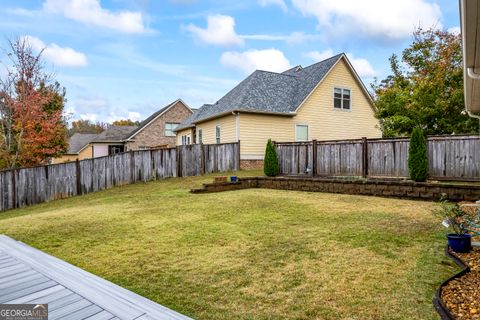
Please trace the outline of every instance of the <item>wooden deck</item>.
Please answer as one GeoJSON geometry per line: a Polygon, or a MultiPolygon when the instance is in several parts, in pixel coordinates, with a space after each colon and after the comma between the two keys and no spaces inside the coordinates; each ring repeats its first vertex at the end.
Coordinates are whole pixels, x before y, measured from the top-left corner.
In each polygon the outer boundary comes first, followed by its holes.
{"type": "Polygon", "coordinates": [[[0,235],[0,304],[19,304],[23,303],[40,304],[48,304],[49,320],[58,319],[79,320],[83,319],[96,320],[118,319],[127,320],[167,319],[178,320],[191,319],[176,312],[72,265],[4,235],[0,235]]]}

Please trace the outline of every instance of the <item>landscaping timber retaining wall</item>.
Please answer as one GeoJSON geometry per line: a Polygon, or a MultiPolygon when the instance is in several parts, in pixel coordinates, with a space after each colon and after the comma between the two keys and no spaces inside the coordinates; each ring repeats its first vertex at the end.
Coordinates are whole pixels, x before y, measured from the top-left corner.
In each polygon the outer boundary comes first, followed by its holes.
{"type": "Polygon", "coordinates": [[[274,178],[268,177],[247,177],[245,178],[239,178],[238,182],[232,183],[225,182],[219,183],[204,184],[202,188],[190,190],[193,193],[199,193],[218,192],[254,188],[261,188],[300,191],[337,193],[357,195],[364,195],[390,197],[429,200],[439,200],[442,196],[452,201],[463,201],[461,200],[474,201],[480,199],[480,185],[464,185],[449,183],[442,183],[403,181],[369,180],[346,180],[327,178],[301,178],[279,177],[274,178]]]}

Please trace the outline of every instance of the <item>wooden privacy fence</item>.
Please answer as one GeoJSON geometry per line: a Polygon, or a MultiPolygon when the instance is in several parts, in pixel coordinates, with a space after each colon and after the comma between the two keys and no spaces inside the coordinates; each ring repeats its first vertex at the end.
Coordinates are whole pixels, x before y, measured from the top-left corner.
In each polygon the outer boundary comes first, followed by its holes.
{"type": "Polygon", "coordinates": [[[195,145],[179,146],[175,148],[152,150],[133,151],[114,155],[72,162],[4,171],[0,171],[0,211],[41,203],[46,201],[94,192],[121,185],[144,181],[157,180],[170,177],[192,176],[232,170],[240,170],[240,142],[236,143],[208,145],[199,144],[195,145]]]}
{"type": "MultiPolygon", "coordinates": [[[[409,138],[381,139],[363,139],[328,141],[290,142],[275,143],[280,167],[280,173],[284,175],[291,175],[308,174],[312,176],[352,176],[375,177],[396,177],[401,178],[408,177],[408,158],[409,138]]],[[[427,138],[429,166],[429,177],[433,179],[458,180],[468,181],[473,180],[480,180],[480,136],[431,136],[427,138]]]]}

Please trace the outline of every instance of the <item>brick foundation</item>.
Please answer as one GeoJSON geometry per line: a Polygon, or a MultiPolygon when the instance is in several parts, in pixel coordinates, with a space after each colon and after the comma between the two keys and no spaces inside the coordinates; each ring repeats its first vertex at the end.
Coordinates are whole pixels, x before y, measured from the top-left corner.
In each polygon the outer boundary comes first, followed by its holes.
{"type": "Polygon", "coordinates": [[[240,160],[240,166],[241,170],[259,170],[263,169],[263,160],[240,160]]]}
{"type": "Polygon", "coordinates": [[[218,192],[254,188],[260,188],[301,191],[339,193],[345,194],[390,197],[429,200],[439,200],[444,194],[447,200],[456,201],[475,201],[480,199],[480,185],[464,185],[444,183],[435,183],[427,182],[421,183],[409,181],[360,180],[342,180],[326,178],[318,178],[312,179],[279,177],[275,178],[263,177],[247,177],[245,178],[239,178],[238,182],[232,183],[226,182],[218,183],[204,184],[202,188],[190,190],[193,193],[201,193],[218,192]]]}

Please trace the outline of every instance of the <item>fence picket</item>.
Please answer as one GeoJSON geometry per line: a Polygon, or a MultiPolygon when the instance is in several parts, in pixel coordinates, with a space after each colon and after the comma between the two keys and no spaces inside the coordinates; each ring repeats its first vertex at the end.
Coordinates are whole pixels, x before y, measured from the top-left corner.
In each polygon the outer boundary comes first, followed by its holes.
{"type": "MultiPolygon", "coordinates": [[[[275,142],[281,175],[297,175],[305,174],[306,167],[310,167],[315,161],[315,174],[319,176],[349,176],[390,177],[403,178],[408,177],[408,158],[409,138],[397,138],[393,139],[363,139],[328,141],[316,141],[316,153],[310,152],[314,142],[275,142]],[[316,154],[315,160],[312,155],[316,154]]],[[[432,136],[427,138],[429,165],[429,176],[433,179],[468,180],[480,180],[480,136],[432,136]]]]}
{"type": "Polygon", "coordinates": [[[109,156],[72,162],[12,170],[0,171],[0,211],[31,205],[51,200],[89,193],[102,190],[121,185],[171,177],[201,175],[205,171],[209,173],[232,170],[237,170],[240,166],[239,160],[240,144],[238,143],[205,145],[205,154],[202,149],[202,145],[179,146],[175,148],[152,150],[146,150],[117,154],[109,156]],[[177,153],[179,156],[180,168],[177,167],[177,153]],[[205,169],[201,168],[205,164],[205,169]]]}

